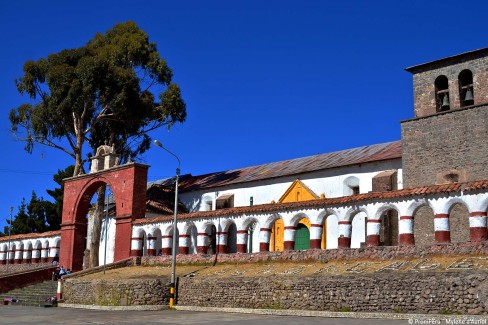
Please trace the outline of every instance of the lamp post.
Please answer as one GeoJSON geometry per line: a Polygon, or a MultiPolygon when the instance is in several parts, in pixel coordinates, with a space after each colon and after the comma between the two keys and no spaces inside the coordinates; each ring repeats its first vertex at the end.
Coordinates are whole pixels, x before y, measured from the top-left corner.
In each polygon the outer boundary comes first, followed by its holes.
{"type": "Polygon", "coordinates": [[[12,213],[14,208],[11,205],[10,210],[10,216],[9,233],[8,239],[7,256],[7,262],[6,271],[9,272],[10,255],[11,245],[11,237],[12,219],[12,213]]]}
{"type": "Polygon", "coordinates": [[[108,225],[109,205],[109,189],[110,189],[108,185],[105,186],[106,198],[106,202],[105,217],[104,246],[104,263],[103,272],[105,275],[106,264],[107,244],[108,240],[107,235],[108,237],[108,225]]]}
{"type": "Polygon", "coordinates": [[[180,171],[180,159],[174,153],[170,151],[161,144],[158,140],[154,140],[154,145],[155,145],[163,149],[172,155],[176,158],[178,162],[178,166],[176,169],[175,193],[174,216],[173,220],[172,257],[172,268],[170,290],[170,302],[169,307],[173,309],[175,294],[175,285],[176,263],[176,238],[177,222],[178,200],[178,191],[180,171]]]}

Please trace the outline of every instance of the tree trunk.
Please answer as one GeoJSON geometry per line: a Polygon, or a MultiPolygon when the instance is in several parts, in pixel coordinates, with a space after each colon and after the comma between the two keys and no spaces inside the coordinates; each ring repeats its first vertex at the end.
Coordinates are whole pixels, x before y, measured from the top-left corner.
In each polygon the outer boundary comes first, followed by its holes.
{"type": "Polygon", "coordinates": [[[97,191],[97,200],[93,220],[93,224],[91,238],[90,247],[88,248],[90,251],[90,267],[94,267],[99,266],[99,250],[101,234],[101,230],[102,222],[104,215],[106,187],[102,185],[97,191]]]}

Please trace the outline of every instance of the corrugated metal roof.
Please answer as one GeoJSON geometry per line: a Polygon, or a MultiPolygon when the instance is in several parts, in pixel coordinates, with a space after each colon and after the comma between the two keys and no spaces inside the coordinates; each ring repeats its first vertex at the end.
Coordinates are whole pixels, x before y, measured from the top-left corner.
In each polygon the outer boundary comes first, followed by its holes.
{"type": "Polygon", "coordinates": [[[397,141],[386,143],[373,145],[356,148],[306,157],[276,162],[255,166],[208,174],[197,176],[185,175],[180,178],[180,191],[190,191],[204,188],[224,186],[232,184],[249,182],[293,175],[306,173],[333,168],[370,162],[401,158],[402,154],[401,141],[397,141]]]}
{"type": "MultiPolygon", "coordinates": [[[[459,192],[463,191],[468,192],[488,189],[488,180],[475,181],[463,183],[454,183],[413,188],[384,192],[372,192],[356,195],[333,198],[327,198],[314,200],[283,203],[274,203],[250,206],[245,206],[209,211],[201,211],[178,215],[178,220],[206,218],[210,217],[249,214],[262,213],[271,213],[287,211],[303,208],[321,208],[357,204],[361,202],[368,202],[388,199],[395,200],[400,200],[404,198],[414,197],[418,195],[425,195],[459,192]]],[[[170,215],[165,217],[151,218],[142,218],[134,221],[135,224],[141,224],[170,221],[173,219],[170,215]]]]}

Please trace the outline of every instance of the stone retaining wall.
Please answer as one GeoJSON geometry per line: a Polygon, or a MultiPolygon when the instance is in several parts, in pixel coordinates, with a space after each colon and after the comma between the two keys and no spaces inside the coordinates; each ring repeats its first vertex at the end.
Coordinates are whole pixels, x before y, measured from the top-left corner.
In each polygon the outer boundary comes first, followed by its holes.
{"type": "MultiPolygon", "coordinates": [[[[315,249],[299,251],[289,250],[281,252],[237,253],[231,254],[224,254],[220,253],[217,258],[218,263],[234,262],[235,263],[248,263],[268,261],[312,261],[326,262],[330,260],[349,259],[377,259],[410,258],[412,257],[421,258],[431,255],[488,255],[488,241],[478,243],[472,243],[468,242],[462,243],[438,244],[427,246],[383,246],[352,249],[346,248],[322,250],[315,249]]],[[[212,264],[215,259],[215,255],[200,254],[193,254],[185,255],[179,254],[177,257],[177,263],[187,264],[196,263],[212,264]]],[[[171,256],[143,256],[141,259],[141,265],[171,264],[171,256]]]]}
{"type": "Polygon", "coordinates": [[[0,275],[0,293],[4,293],[17,288],[21,288],[27,286],[31,284],[39,283],[47,280],[51,280],[54,271],[57,267],[50,264],[41,267],[14,272],[0,275]]]}
{"type": "Polygon", "coordinates": [[[462,273],[423,273],[340,276],[287,277],[221,278],[180,278],[178,289],[178,305],[215,307],[289,309],[333,311],[378,312],[409,313],[488,314],[488,287],[487,272],[464,272],[462,273]]]}
{"type": "Polygon", "coordinates": [[[124,280],[84,280],[75,278],[65,280],[63,288],[63,293],[64,303],[73,304],[108,306],[148,305],[169,305],[169,279],[146,280],[142,279],[124,280]]]}
{"type": "Polygon", "coordinates": [[[0,264],[0,276],[4,274],[13,273],[32,270],[44,268],[50,266],[52,266],[52,263],[48,262],[44,262],[42,263],[35,263],[13,264],[9,264],[8,267],[7,266],[6,264],[0,264]],[[7,273],[7,267],[8,271],[7,273]]]}

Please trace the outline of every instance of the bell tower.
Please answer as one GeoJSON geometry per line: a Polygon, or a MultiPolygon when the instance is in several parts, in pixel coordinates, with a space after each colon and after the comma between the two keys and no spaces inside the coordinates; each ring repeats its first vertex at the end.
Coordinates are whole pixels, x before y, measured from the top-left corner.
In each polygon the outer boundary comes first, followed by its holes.
{"type": "Polygon", "coordinates": [[[488,179],[488,47],[473,51],[441,59],[405,69],[413,75],[414,103],[414,118],[401,122],[403,154],[402,156],[404,187],[410,187],[488,179]]]}

